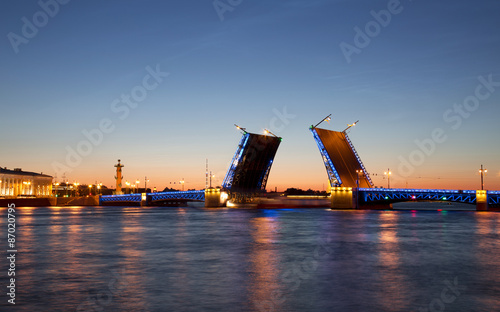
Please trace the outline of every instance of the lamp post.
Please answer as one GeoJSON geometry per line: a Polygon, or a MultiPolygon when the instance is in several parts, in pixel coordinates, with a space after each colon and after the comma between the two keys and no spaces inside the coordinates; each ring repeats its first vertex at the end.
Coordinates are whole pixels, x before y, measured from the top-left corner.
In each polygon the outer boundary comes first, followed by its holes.
{"type": "Polygon", "coordinates": [[[184,184],[185,182],[183,177],[182,180],[180,182],[182,186],[182,191],[184,191],[184,184]]]}
{"type": "Polygon", "coordinates": [[[356,186],[357,184],[356,193],[356,209],[359,209],[359,179],[360,173],[364,172],[361,170],[356,170],[357,175],[356,186]]]}
{"type": "Polygon", "coordinates": [[[92,190],[92,184],[90,184],[88,185],[89,189],[89,196],[93,195],[92,194],[91,192],[92,190]]]}
{"type": "Polygon", "coordinates": [[[486,172],[487,174],[487,169],[484,169],[482,163],[481,165],[481,169],[479,170],[481,177],[481,190],[484,190],[484,178],[483,176],[486,172]]]}
{"type": "Polygon", "coordinates": [[[215,174],[214,176],[210,170],[210,188],[212,188],[212,178],[215,178],[215,174]]]}
{"type": "Polygon", "coordinates": [[[139,186],[140,182],[138,178],[136,181],[136,193],[138,193],[139,186]]]}
{"type": "Polygon", "coordinates": [[[384,175],[387,175],[388,183],[388,188],[390,188],[390,176],[392,173],[389,168],[388,168],[387,172],[384,172],[384,175]]]}
{"type": "Polygon", "coordinates": [[[131,193],[130,192],[130,182],[126,181],[125,183],[127,187],[127,194],[131,193]]]}
{"type": "Polygon", "coordinates": [[[149,182],[149,179],[148,181],[147,176],[145,176],[145,191],[143,192],[147,193],[147,182],[149,182]]]}
{"type": "Polygon", "coordinates": [[[331,119],[331,115],[333,114],[329,114],[329,115],[322,119],[320,122],[313,126],[312,124],[310,128],[313,129],[320,125],[321,123],[325,121],[329,122],[331,119]]]}

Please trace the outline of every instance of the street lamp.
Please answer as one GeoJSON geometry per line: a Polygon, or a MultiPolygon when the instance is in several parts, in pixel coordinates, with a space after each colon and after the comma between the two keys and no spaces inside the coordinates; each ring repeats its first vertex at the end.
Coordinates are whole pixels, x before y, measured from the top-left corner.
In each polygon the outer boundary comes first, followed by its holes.
{"type": "Polygon", "coordinates": [[[361,170],[356,170],[357,175],[356,186],[357,184],[356,193],[356,209],[359,209],[359,178],[361,173],[363,173],[363,171],[361,170]]]}
{"type": "Polygon", "coordinates": [[[388,168],[387,172],[384,172],[384,175],[387,175],[388,183],[388,188],[390,188],[390,176],[392,173],[389,168],[388,168]]]}
{"type": "Polygon", "coordinates": [[[149,182],[149,179],[148,181],[147,176],[145,176],[145,191],[143,192],[147,193],[147,182],[149,182]]]}
{"type": "Polygon", "coordinates": [[[136,192],[138,193],[139,186],[140,182],[138,178],[136,181],[136,192]]]}
{"type": "Polygon", "coordinates": [[[130,182],[126,181],[125,183],[127,187],[127,193],[130,193],[130,182]]]}
{"type": "Polygon", "coordinates": [[[90,184],[88,185],[89,189],[89,194],[91,197],[92,193],[91,192],[92,188],[92,184],[90,184]]]}
{"type": "Polygon", "coordinates": [[[312,124],[310,128],[311,129],[313,129],[320,125],[322,122],[327,121],[329,124],[330,119],[331,121],[331,115],[333,114],[329,114],[329,115],[322,119],[320,122],[313,126],[312,124]]]}
{"type": "Polygon", "coordinates": [[[269,130],[268,129],[264,129],[264,133],[265,135],[269,134],[277,138],[280,138],[278,136],[273,133],[269,130]]]}
{"type": "Polygon", "coordinates": [[[182,191],[184,191],[184,184],[185,182],[183,177],[181,181],[180,182],[180,183],[182,186],[182,191]]]}
{"type": "Polygon", "coordinates": [[[215,175],[212,174],[212,171],[210,171],[210,188],[212,188],[212,178],[215,178],[215,175]]]}
{"type": "Polygon", "coordinates": [[[487,169],[484,169],[482,163],[481,165],[481,169],[479,170],[481,177],[481,190],[484,190],[484,180],[483,175],[487,173],[487,169]]]}

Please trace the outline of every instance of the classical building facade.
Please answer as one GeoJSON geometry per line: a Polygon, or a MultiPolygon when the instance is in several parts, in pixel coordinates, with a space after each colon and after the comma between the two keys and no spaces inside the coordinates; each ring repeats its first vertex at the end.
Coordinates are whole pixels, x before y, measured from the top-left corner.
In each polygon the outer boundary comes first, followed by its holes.
{"type": "Polygon", "coordinates": [[[12,170],[5,168],[0,168],[0,197],[47,197],[52,195],[52,176],[46,175],[39,173],[29,172],[23,171],[19,168],[12,170]]]}

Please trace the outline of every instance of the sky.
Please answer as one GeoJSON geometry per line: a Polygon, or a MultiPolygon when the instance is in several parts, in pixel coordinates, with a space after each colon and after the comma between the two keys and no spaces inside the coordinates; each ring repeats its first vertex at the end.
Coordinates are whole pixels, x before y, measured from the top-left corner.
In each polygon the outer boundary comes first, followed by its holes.
{"type": "Polygon", "coordinates": [[[56,176],[56,180],[85,183],[101,182],[110,187],[114,186],[115,164],[121,159],[125,181],[149,179],[148,187],[163,188],[184,179],[186,189],[204,188],[206,159],[214,176],[214,184],[220,185],[241,137],[234,124],[244,127],[250,132],[261,133],[265,127],[283,138],[268,179],[268,190],[283,190],[289,187],[325,189],[328,176],[309,128],[331,113],[333,119],[320,127],[341,132],[349,123],[360,122],[348,133],[376,186],[388,186],[383,172],[391,170],[390,187],[472,189],[480,188],[479,165],[486,167],[485,188],[500,190],[500,61],[500,2],[493,0],[474,1],[456,0],[433,1],[427,0],[384,1],[304,0],[276,1],[253,0],[179,1],[112,1],[43,0],[39,1],[6,1],[1,4],[0,25],[3,35],[0,44],[0,166],[39,172],[56,176]]]}

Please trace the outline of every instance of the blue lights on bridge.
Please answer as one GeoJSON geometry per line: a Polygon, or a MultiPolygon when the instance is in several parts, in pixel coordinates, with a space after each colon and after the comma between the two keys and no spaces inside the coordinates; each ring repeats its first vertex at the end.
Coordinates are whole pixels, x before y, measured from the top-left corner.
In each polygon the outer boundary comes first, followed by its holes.
{"type": "Polygon", "coordinates": [[[198,190],[196,191],[187,191],[169,192],[151,193],[147,195],[150,196],[150,197],[152,201],[179,199],[198,201],[204,201],[205,199],[205,191],[203,190],[198,190]]]}
{"type": "Polygon", "coordinates": [[[128,194],[124,195],[104,195],[100,197],[100,202],[141,202],[141,194],[128,194]]]}
{"type": "Polygon", "coordinates": [[[342,182],[339,175],[334,166],[332,161],[329,156],[329,155],[320,138],[315,128],[310,128],[311,131],[317,144],[323,159],[326,168],[330,183],[330,186],[334,186],[337,184],[342,184],[342,182]]]}
{"type": "MultiPolygon", "coordinates": [[[[180,200],[201,201],[205,200],[205,190],[197,190],[195,191],[185,191],[167,192],[149,193],[145,194],[147,200],[153,201],[172,200],[180,200]]],[[[100,203],[116,203],[120,202],[127,203],[127,202],[134,203],[140,203],[143,199],[143,194],[127,194],[123,195],[109,195],[100,197],[100,203]]]]}
{"type": "MultiPolygon", "coordinates": [[[[401,201],[424,200],[446,201],[472,204],[476,203],[476,190],[457,190],[435,189],[397,189],[375,188],[359,188],[359,194],[360,200],[367,202],[387,201],[388,200],[392,202],[401,201]]],[[[500,191],[487,191],[488,197],[488,204],[499,204],[500,200],[500,191]]]]}
{"type": "Polygon", "coordinates": [[[229,170],[227,172],[222,184],[223,188],[230,189],[231,187],[237,166],[240,161],[244,151],[246,145],[250,136],[251,135],[245,132],[241,139],[237,149],[235,153],[231,162],[229,170]]]}

